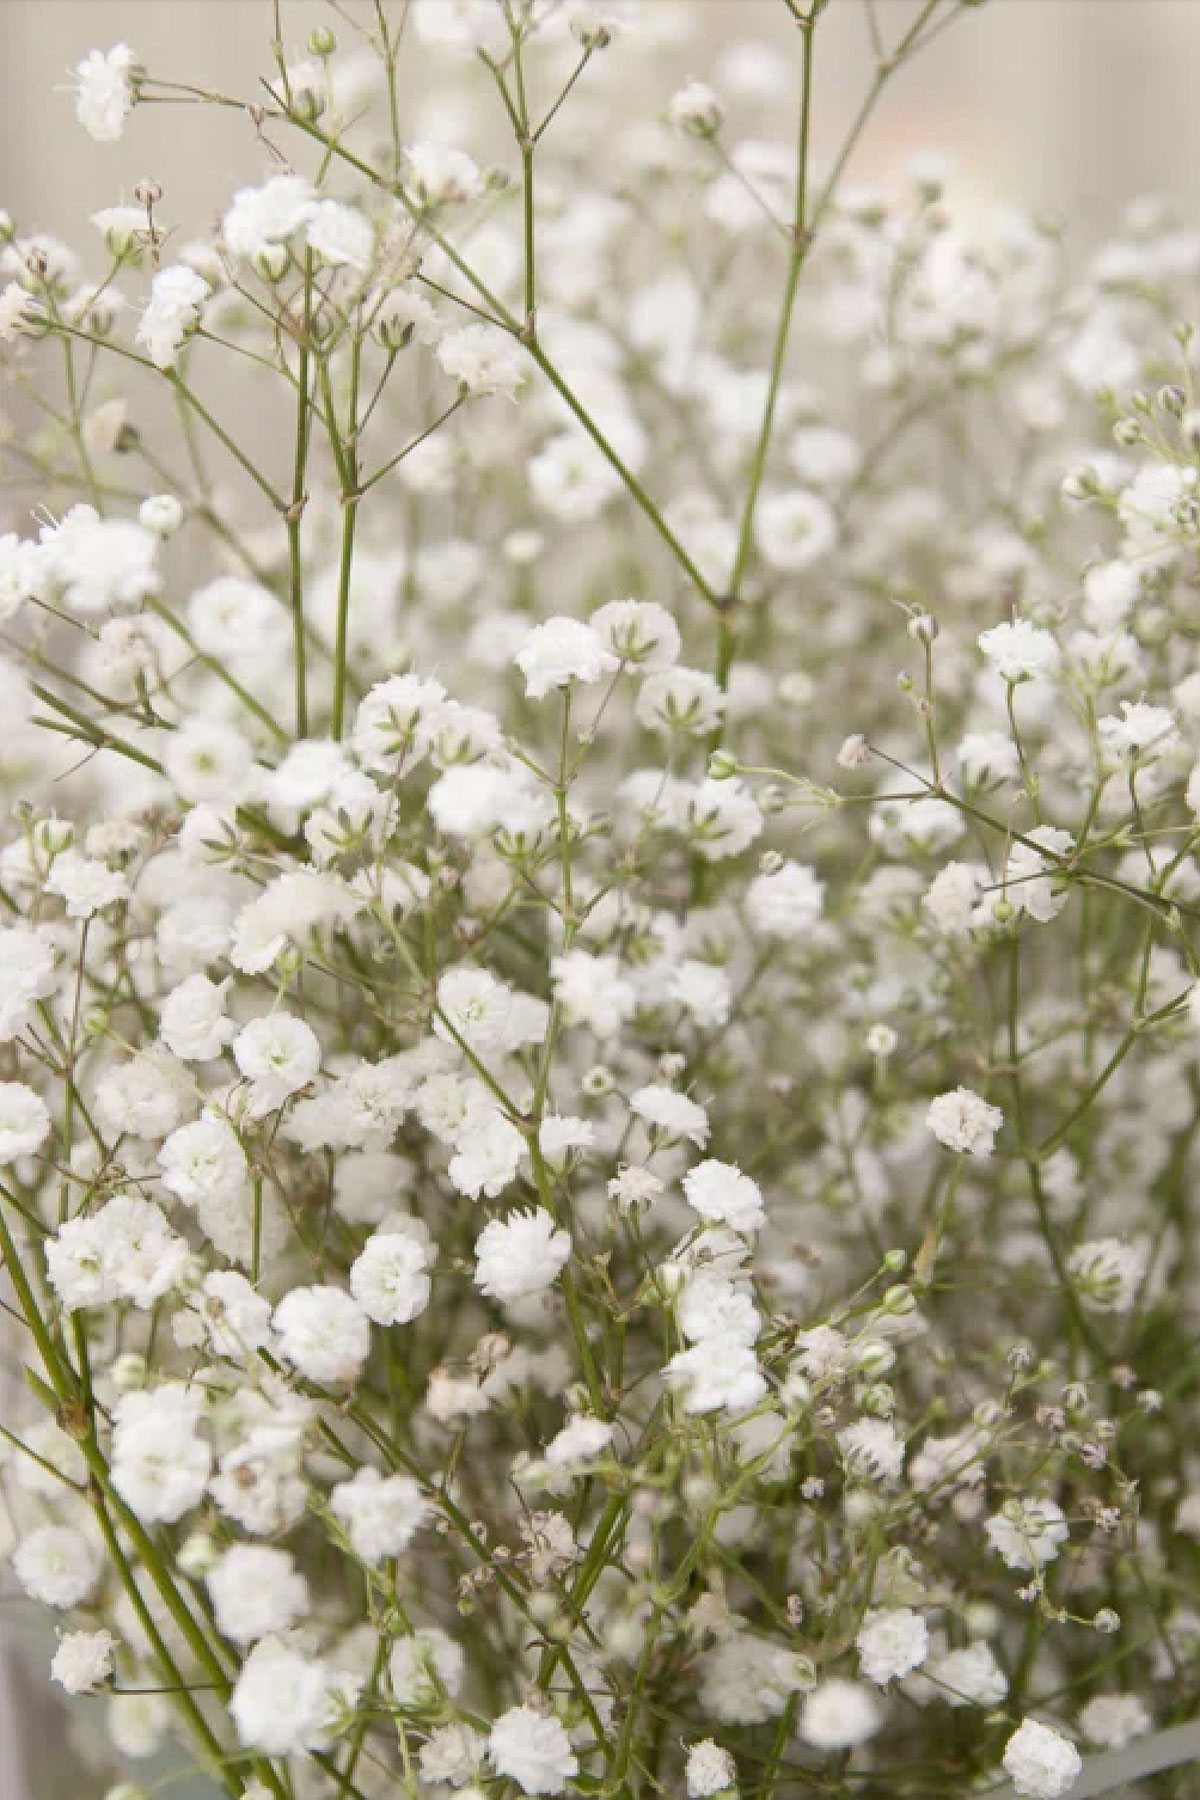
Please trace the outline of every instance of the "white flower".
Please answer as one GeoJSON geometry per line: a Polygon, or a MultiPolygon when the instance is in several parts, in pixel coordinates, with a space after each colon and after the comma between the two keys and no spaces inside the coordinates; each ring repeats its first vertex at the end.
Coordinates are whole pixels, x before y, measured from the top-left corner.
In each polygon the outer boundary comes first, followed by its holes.
{"type": "Polygon", "coordinates": [[[14,280],[0,290],[0,343],[10,343],[19,336],[34,332],[47,322],[48,316],[44,303],[14,280]]]}
{"type": "Polygon", "coordinates": [[[395,676],[374,685],[357,708],[352,736],[353,748],[366,768],[394,775],[420,761],[429,748],[431,723],[436,720],[447,693],[440,683],[408,674],[395,676]]]}
{"type": "Polygon", "coordinates": [[[139,59],[128,45],[120,42],[107,52],[91,50],[76,67],[76,115],[79,122],[96,142],[114,142],[123,135],[125,122],[136,99],[135,79],[139,59]]]}
{"type": "Polygon", "coordinates": [[[1098,1694],[1084,1706],[1079,1715],[1079,1727],[1090,1742],[1109,1750],[1119,1750],[1152,1729],[1153,1720],[1143,1700],[1136,1694],[1098,1694]]]}
{"type": "Polygon", "coordinates": [[[308,1612],[311,1604],[307,1581],[296,1569],[290,1553],[271,1546],[235,1544],[225,1551],[205,1577],[219,1632],[231,1641],[242,1646],[287,1630],[308,1612]]]}
{"type": "Polygon", "coordinates": [[[294,1288],[276,1307],[272,1322],[284,1357],[309,1379],[321,1383],[350,1386],[357,1381],[370,1353],[370,1323],[357,1301],[342,1290],[327,1284],[294,1288]]]}
{"type": "Polygon", "coordinates": [[[90,1215],[81,1215],[63,1224],[45,1246],[48,1275],[63,1307],[69,1311],[126,1299],[145,1311],[177,1284],[188,1259],[188,1243],[171,1230],[158,1206],[132,1195],[119,1194],[90,1215]]]}
{"type": "Polygon", "coordinates": [[[571,1255],[571,1235],[557,1227],[547,1210],[540,1208],[510,1213],[505,1219],[490,1222],[475,1243],[476,1263],[475,1282],[484,1294],[506,1304],[553,1285],[571,1255]]]}
{"type": "Polygon", "coordinates": [[[903,1466],[904,1446],[894,1427],[885,1420],[863,1417],[837,1432],[837,1442],[849,1473],[861,1479],[867,1479],[887,1484],[899,1479],[903,1466]]]}
{"type": "Polygon", "coordinates": [[[1122,701],[1121,716],[1111,715],[1100,718],[1097,726],[1101,748],[1106,758],[1118,766],[1144,766],[1174,751],[1181,741],[1177,724],[1170,710],[1140,702],[1122,701]]]}
{"type": "MultiPolygon", "coordinates": [[[[259,583],[237,576],[220,576],[202,586],[192,594],[187,607],[188,626],[198,647],[207,654],[221,659],[267,651],[281,642],[277,634],[284,628],[284,616],[276,598],[259,583]]],[[[302,744],[292,749],[291,756],[303,755],[306,746],[302,744]]]]}
{"type": "Polygon", "coordinates": [[[665,1373],[671,1382],[683,1388],[685,1409],[690,1414],[703,1414],[719,1410],[741,1413],[755,1405],[767,1392],[767,1383],[751,1346],[735,1338],[704,1338],[689,1350],[677,1353],[667,1363],[665,1373]]]}
{"type": "Polygon", "coordinates": [[[174,1055],[184,1060],[207,1061],[219,1055],[235,1034],[236,1025],[224,1015],[225,984],[214,984],[201,974],[189,977],[165,996],[160,1007],[159,1031],[163,1041],[174,1055]]]}
{"type": "Polygon", "coordinates": [[[232,1127],[222,1119],[207,1114],[199,1120],[183,1126],[169,1135],[157,1155],[164,1185],[187,1205],[196,1205],[222,1192],[239,1191],[245,1182],[249,1171],[245,1153],[232,1127]]]}
{"type": "Polygon", "coordinates": [[[925,1665],[925,1675],[937,1684],[940,1697],[955,1707],[967,1704],[995,1707],[1003,1701],[1008,1691],[1008,1682],[989,1645],[982,1639],[965,1647],[931,1659],[925,1665]]]}
{"type": "Polygon", "coordinates": [[[407,1476],[396,1475],[385,1478],[370,1466],[359,1469],[352,1479],[337,1484],[330,1493],[330,1506],[335,1515],[345,1522],[354,1552],[365,1562],[377,1564],[403,1553],[428,1515],[428,1507],[417,1484],[407,1476]]]}
{"type": "Polygon", "coordinates": [[[630,1097],[629,1110],[666,1138],[687,1138],[699,1148],[705,1148],[710,1132],[708,1117],[704,1108],[690,1098],[662,1085],[651,1084],[636,1090],[630,1097]]]}
{"type": "Polygon", "coordinates": [[[370,1320],[385,1326],[409,1322],[423,1311],[429,1302],[431,1282],[427,1272],[430,1259],[428,1246],[412,1234],[388,1229],[372,1235],[351,1267],[349,1281],[353,1296],[370,1320]]]}
{"type": "Polygon", "coordinates": [[[283,243],[307,225],[317,203],[313,187],[306,178],[295,175],[276,175],[260,187],[237,190],[222,223],[222,235],[228,251],[236,257],[251,258],[277,244],[283,243]]]}
{"type": "Polygon", "coordinates": [[[461,966],[450,969],[440,980],[437,991],[438,1016],[433,1020],[436,1035],[454,1043],[460,1040],[477,1053],[514,1051],[523,1044],[540,1041],[546,1023],[543,1009],[536,1003],[532,1012],[524,1003],[527,997],[519,995],[484,969],[461,966]]]}
{"type": "Polygon", "coordinates": [[[1085,1303],[1100,1312],[1126,1313],[1132,1309],[1148,1266],[1150,1245],[1144,1240],[1131,1243],[1115,1238],[1104,1238],[1083,1243],[1072,1252],[1067,1266],[1085,1303]]]}
{"type": "Polygon", "coordinates": [[[195,1107],[195,1090],[185,1067],[161,1043],[153,1043],[126,1061],[109,1067],[96,1082],[95,1107],[97,1122],[114,1137],[122,1135],[147,1139],[164,1138],[178,1126],[195,1107]]]}
{"type": "Polygon", "coordinates": [[[437,346],[436,357],[445,374],[462,389],[475,396],[499,395],[514,401],[524,379],[523,358],[519,346],[511,336],[497,327],[481,323],[467,326],[443,336],[437,346]]]}
{"type": "Polygon", "coordinates": [[[404,150],[404,169],[406,180],[414,200],[421,206],[430,207],[451,203],[462,203],[477,197],[483,190],[483,178],[477,165],[467,153],[454,147],[434,142],[407,145],[404,150]]]}
{"type": "Polygon", "coordinates": [[[1021,1570],[1035,1570],[1056,1559],[1061,1546],[1069,1540],[1069,1530],[1062,1508],[1051,1499],[1011,1499],[1000,1512],[986,1520],[985,1530],[990,1546],[998,1552],[1008,1567],[1021,1570]]]}
{"type": "Polygon", "coordinates": [[[678,628],[670,613],[657,603],[628,599],[606,603],[590,615],[588,624],[598,633],[608,649],[624,663],[636,665],[638,669],[653,672],[665,670],[674,664],[680,652],[681,642],[678,628]]]}
{"type": "Polygon", "coordinates": [[[855,1748],[869,1741],[882,1727],[883,1715],[878,1701],[871,1690],[859,1684],[839,1678],[833,1678],[823,1682],[808,1695],[801,1710],[798,1729],[804,1743],[819,1751],[836,1752],[855,1748]]]}
{"type": "Polygon", "coordinates": [[[62,589],[63,599],[68,608],[86,616],[135,606],[160,590],[161,580],[158,564],[160,541],[134,520],[101,518],[93,506],[82,503],[72,506],[57,525],[44,526],[39,537],[49,578],[62,589]]]}
{"type": "Polygon", "coordinates": [[[578,1414],[568,1421],[545,1448],[544,1460],[553,1469],[577,1473],[589,1466],[609,1447],[615,1435],[612,1424],[590,1415],[578,1414]]]}
{"type": "Polygon", "coordinates": [[[925,1620],[911,1608],[880,1608],[869,1610],[854,1640],[859,1654],[861,1673],[869,1680],[881,1686],[910,1673],[924,1661],[928,1653],[929,1635],[925,1620]]]}
{"type": "Polygon", "coordinates": [[[713,136],[720,128],[723,120],[723,110],[717,96],[709,86],[697,80],[691,80],[673,95],[668,108],[668,117],[673,128],[685,136],[705,138],[713,136]]]}
{"type": "Polygon", "coordinates": [[[144,1524],[173,1523],[202,1501],[212,1467],[212,1449],[197,1431],[203,1402],[199,1391],[178,1382],[166,1382],[156,1389],[125,1393],[117,1403],[112,1448],[112,1482],[124,1501],[144,1524]]]}
{"type": "Polygon", "coordinates": [[[801,572],[823,557],[837,543],[838,531],[836,517],[826,500],[816,494],[801,489],[764,494],[758,504],[754,524],[755,541],[762,557],[774,570],[789,574],[801,572]]]}
{"type": "Polygon", "coordinates": [[[986,866],[952,861],[937,874],[923,898],[922,905],[937,930],[948,936],[964,936],[982,923],[981,908],[984,885],[988,878],[986,866]]]}
{"type": "Polygon", "coordinates": [[[33,1154],[45,1141],[51,1129],[50,1114],[42,1098],[26,1085],[15,1082],[0,1082],[0,1166],[10,1164],[20,1157],[33,1154]]]}
{"type": "Polygon", "coordinates": [[[418,1752],[418,1765],[422,1779],[429,1784],[448,1784],[458,1789],[471,1781],[477,1772],[484,1753],[485,1739],[471,1727],[460,1722],[434,1728],[418,1752]]]}
{"type": "Polygon", "coordinates": [[[637,720],[648,730],[664,733],[678,731],[703,738],[719,726],[725,711],[726,697],[710,674],[705,671],[681,667],[674,667],[647,675],[640,688],[636,709],[637,720]]]}
{"type": "Polygon", "coordinates": [[[1008,857],[1002,897],[1011,905],[1041,923],[1050,923],[1065,907],[1070,896],[1068,886],[1059,873],[1059,859],[1075,847],[1070,833],[1047,826],[1032,828],[1028,834],[1029,842],[1012,844],[1008,857]],[[1051,855],[1045,857],[1032,847],[1034,843],[1042,845],[1051,855]]]}
{"type": "Polygon", "coordinates": [[[101,860],[86,857],[74,849],[66,849],[55,857],[46,882],[47,891],[64,899],[68,917],[86,919],[106,907],[129,897],[130,889],[128,880],[121,872],[112,870],[101,860]]]}
{"type": "Polygon", "coordinates": [[[243,973],[259,974],[272,967],[289,945],[306,946],[313,935],[350,919],[362,904],[352,890],[334,874],[308,868],[299,868],[279,875],[239,911],[228,959],[243,973]]]}
{"type": "Polygon", "coordinates": [[[586,1028],[602,1039],[616,1036],[635,1010],[636,994],[632,984],[620,975],[619,959],[612,955],[594,955],[586,950],[575,948],[552,958],[550,968],[554,994],[567,1025],[586,1028]]]}
{"type": "Polygon", "coordinates": [[[705,1219],[727,1224],[739,1232],[755,1231],[766,1222],[761,1192],[756,1183],[733,1165],[710,1159],[699,1164],[685,1175],[683,1185],[688,1204],[705,1219]]]}
{"type": "Polygon", "coordinates": [[[1049,632],[1024,620],[1003,623],[980,634],[978,644],[988,661],[1006,681],[1049,680],[1057,673],[1061,662],[1061,653],[1055,640],[1049,632]]]}
{"type": "Polygon", "coordinates": [[[761,834],[764,822],[762,813],[752,795],[739,779],[719,780],[707,778],[686,797],[684,829],[695,850],[704,860],[715,862],[739,855],[761,834]]]}
{"type": "Polygon", "coordinates": [[[824,886],[810,866],[787,860],[772,873],[758,875],[746,889],[747,913],[754,928],[765,935],[797,942],[810,936],[821,915],[824,898],[824,886]]]}
{"type": "Polygon", "coordinates": [[[718,1641],[699,1658],[699,1701],[703,1712],[723,1724],[753,1726],[781,1716],[786,1710],[790,1697],[812,1685],[812,1665],[785,1645],[746,1631],[734,1630],[718,1637],[718,1641]]]}
{"type": "Polygon", "coordinates": [[[1003,1123],[1003,1113],[972,1090],[960,1087],[936,1097],[929,1105],[926,1116],[928,1127],[938,1141],[949,1149],[979,1158],[991,1156],[995,1136],[1003,1123]]]}
{"type": "Polygon", "coordinates": [[[538,1132],[539,1148],[549,1167],[558,1173],[575,1161],[576,1155],[592,1147],[595,1140],[595,1127],[580,1117],[547,1114],[543,1119],[538,1132]]]}
{"type": "Polygon", "coordinates": [[[519,1706],[511,1709],[495,1721],[488,1739],[488,1755],[498,1775],[514,1780],[524,1793],[532,1795],[556,1795],[565,1791],[568,1783],[580,1770],[566,1731],[557,1718],[542,1713],[529,1706],[519,1706]]]}
{"type": "Polygon", "coordinates": [[[686,1763],[685,1778],[688,1800],[710,1800],[710,1797],[736,1787],[737,1777],[736,1763],[731,1753],[709,1738],[690,1745],[686,1763]]]}
{"type": "Polygon", "coordinates": [[[496,1198],[515,1178],[526,1148],[523,1134],[496,1108],[489,1108],[459,1131],[455,1139],[455,1152],[448,1166],[449,1178],[457,1190],[472,1199],[481,1197],[496,1198]]]}
{"type": "Polygon", "coordinates": [[[160,369],[172,368],[186,339],[198,327],[203,306],[212,291],[209,283],[192,268],[182,264],[157,272],[152,281],[150,299],[138,323],[135,339],[160,369]]]}
{"type": "Polygon", "coordinates": [[[101,1570],[99,1551],[92,1539],[67,1526],[44,1525],[35,1529],[22,1539],[12,1557],[14,1573],[25,1592],[40,1603],[59,1609],[74,1607],[87,1598],[99,1581],[101,1570]]]}
{"type": "Polygon", "coordinates": [[[554,617],[529,631],[514,659],[525,677],[527,698],[539,699],[556,687],[564,687],[575,681],[591,685],[620,667],[618,659],[607,647],[599,632],[589,625],[570,617],[554,617]]]}
{"type": "Polygon", "coordinates": [[[680,1329],[689,1342],[703,1342],[714,1338],[749,1345],[755,1342],[761,1328],[761,1319],[749,1293],[713,1270],[701,1267],[687,1278],[677,1298],[676,1309],[680,1329]]]}
{"type": "Polygon", "coordinates": [[[1060,1733],[1035,1720],[1026,1719],[1007,1741],[1003,1756],[1003,1765],[1017,1793],[1029,1800],[1058,1800],[1069,1793],[1082,1769],[1082,1760],[1074,1745],[1060,1733]]]}
{"type": "Polygon", "coordinates": [[[155,536],[164,539],[171,537],[179,530],[184,521],[184,510],[181,502],[174,494],[165,493],[151,496],[142,502],[138,510],[138,524],[155,536]]]}
{"type": "Polygon", "coordinates": [[[281,1107],[291,1095],[309,1084],[320,1070],[321,1045],[310,1027],[303,1021],[284,1013],[276,1013],[253,1021],[242,1029],[233,1040],[233,1053],[239,1069],[250,1083],[249,1109],[252,1116],[260,1117],[281,1107]]]}
{"type": "Polygon", "coordinates": [[[114,1657],[119,1641],[110,1631],[103,1629],[92,1632],[79,1631],[63,1634],[50,1665],[50,1676],[71,1695],[91,1693],[108,1681],[113,1673],[114,1657]]]}
{"type": "Polygon", "coordinates": [[[305,221],[305,237],[309,247],[331,266],[345,266],[364,273],[370,266],[374,251],[374,233],[370,220],[356,208],[331,200],[320,200],[313,206],[305,221]]]}
{"type": "Polygon", "coordinates": [[[460,1690],[465,1676],[466,1660],[462,1649],[449,1634],[437,1627],[427,1627],[397,1639],[389,1656],[388,1673],[394,1699],[401,1706],[422,1708],[437,1705],[444,1693],[454,1697],[460,1690]]]}
{"type": "Polygon", "coordinates": [[[269,1301],[257,1293],[245,1277],[233,1270],[214,1270],[205,1276],[198,1290],[188,1296],[187,1310],[176,1316],[175,1335],[177,1343],[204,1346],[213,1355],[241,1362],[271,1342],[271,1309],[269,1301]]]}
{"type": "Polygon", "coordinates": [[[240,1742],[273,1756],[285,1756],[317,1744],[327,1712],[330,1681],[325,1662],[307,1657],[281,1640],[268,1638],[254,1646],[243,1663],[228,1705],[240,1742]]]}

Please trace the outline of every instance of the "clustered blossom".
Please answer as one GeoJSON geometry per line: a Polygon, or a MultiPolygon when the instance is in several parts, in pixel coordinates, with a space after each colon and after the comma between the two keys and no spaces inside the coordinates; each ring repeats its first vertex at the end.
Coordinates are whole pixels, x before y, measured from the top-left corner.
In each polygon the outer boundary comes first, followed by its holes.
{"type": "MultiPolygon", "coordinates": [[[[1200,546],[1200,238],[1164,202],[1138,201],[1089,260],[1017,209],[958,208],[953,170],[924,156],[880,187],[813,187],[795,39],[825,67],[825,7],[709,37],[697,2],[414,0],[354,32],[340,7],[248,94],[268,164],[225,197],[201,236],[146,183],[93,214],[84,255],[6,215],[0,230],[0,355],[46,416],[20,443],[19,484],[0,543],[0,1245],[13,1358],[0,1476],[12,1591],[52,1611],[51,1680],[91,1703],[87,1766],[111,1796],[189,1758],[229,1800],[596,1794],[771,1800],[785,1787],[1059,1798],[1102,1788],[1115,1754],[1135,1787],[1198,1704],[1194,1563],[1200,1528],[1194,1341],[1200,1015],[1200,691],[1195,573],[1200,546]],[[234,423],[252,373],[253,446],[234,423]]],[[[101,144],[138,131],[144,104],[222,100],[120,45],[83,56],[63,107],[101,144]]],[[[956,9],[934,0],[905,39],[879,7],[880,69],[914,55],[956,9]]]]}

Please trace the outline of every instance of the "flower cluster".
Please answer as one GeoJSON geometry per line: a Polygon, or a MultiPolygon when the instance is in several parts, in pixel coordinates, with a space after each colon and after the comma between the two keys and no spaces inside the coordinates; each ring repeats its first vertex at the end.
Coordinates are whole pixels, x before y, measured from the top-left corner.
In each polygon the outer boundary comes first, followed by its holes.
{"type": "MultiPolygon", "coordinates": [[[[79,63],[78,119],[101,144],[136,128],[145,101],[220,102],[273,161],[235,190],[207,239],[176,230],[168,180],[102,212],[88,255],[2,220],[0,326],[6,383],[43,387],[42,425],[2,444],[14,497],[1,541],[0,1240],[28,1380],[4,1429],[0,1490],[11,1581],[60,1620],[50,1675],[71,1695],[104,1695],[93,1765],[125,1783],[167,1742],[232,1800],[776,1793],[789,1785],[953,1800],[977,1786],[1057,1800],[1189,1717],[1200,1695],[1195,1239],[1200,1107],[1200,373],[1188,316],[1200,305],[1200,235],[1149,200],[1079,269],[1049,227],[1011,212],[959,221],[940,164],[920,158],[896,195],[817,180],[807,136],[822,0],[786,0],[772,41],[735,41],[697,77],[696,6],[605,0],[410,0],[339,44],[344,8],[242,99],[156,76],[124,45],[79,63]],[[263,443],[238,436],[246,390],[263,443]]],[[[877,92],[968,0],[931,0],[880,50],[877,92]]]]}

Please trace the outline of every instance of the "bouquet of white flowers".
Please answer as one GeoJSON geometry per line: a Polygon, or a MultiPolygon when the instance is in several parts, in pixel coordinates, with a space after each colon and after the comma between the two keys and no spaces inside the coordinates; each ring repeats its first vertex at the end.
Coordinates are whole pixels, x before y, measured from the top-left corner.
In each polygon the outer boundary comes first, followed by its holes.
{"type": "Polygon", "coordinates": [[[1053,228],[1007,211],[956,220],[930,157],[889,196],[843,180],[854,142],[890,80],[968,1],[866,9],[878,73],[839,154],[818,169],[809,140],[827,0],[782,0],[773,42],[732,44],[705,82],[672,74],[698,7],[626,0],[372,0],[321,27],[244,99],[155,74],[124,44],[79,63],[75,106],[94,140],[117,139],[150,103],[235,108],[266,164],[203,240],[179,235],[165,175],[97,215],[90,260],[6,217],[0,265],[11,533],[0,538],[0,771],[9,803],[0,846],[0,1236],[23,1399],[4,1426],[0,1489],[14,1581],[62,1621],[51,1674],[107,1725],[95,1792],[135,1800],[138,1763],[166,1738],[230,1800],[829,1795],[1095,1794],[1200,1753],[1200,1482],[1196,1273],[1200,1110],[1200,404],[1190,316],[1200,299],[1200,236],[1148,202],[1078,271],[1053,228]],[[456,131],[410,133],[423,104],[456,131]]]}

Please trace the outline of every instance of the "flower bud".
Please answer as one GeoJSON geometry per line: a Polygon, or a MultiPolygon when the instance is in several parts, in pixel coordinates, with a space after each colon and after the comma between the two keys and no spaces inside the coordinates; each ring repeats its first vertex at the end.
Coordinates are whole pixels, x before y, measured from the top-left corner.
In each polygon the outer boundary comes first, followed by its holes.
{"type": "Polygon", "coordinates": [[[309,55],[324,59],[334,54],[338,46],[338,40],[333,30],[328,26],[317,26],[311,31],[307,43],[307,51],[309,55]]]}
{"type": "Polygon", "coordinates": [[[252,265],[257,275],[266,282],[273,284],[281,280],[287,272],[291,260],[290,253],[286,245],[275,243],[262,245],[252,256],[252,265]]]}
{"type": "Polygon", "coordinates": [[[910,616],[907,627],[908,634],[913,640],[927,645],[932,643],[938,635],[939,629],[937,622],[932,616],[926,613],[920,613],[910,616]]]}
{"type": "Polygon", "coordinates": [[[711,138],[718,132],[723,122],[723,111],[717,95],[704,83],[693,81],[688,83],[673,96],[668,111],[671,126],[683,135],[703,139],[711,138]]]}
{"type": "Polygon", "coordinates": [[[109,1367],[109,1376],[115,1389],[121,1394],[139,1390],[145,1386],[147,1377],[147,1363],[145,1357],[138,1352],[130,1351],[118,1355],[109,1367]]]}
{"type": "Polygon", "coordinates": [[[201,1580],[210,1572],[219,1558],[220,1552],[217,1544],[209,1533],[198,1530],[191,1533],[180,1546],[176,1558],[181,1571],[191,1580],[201,1580]]]}
{"type": "Polygon", "coordinates": [[[31,833],[34,845],[40,852],[52,857],[69,848],[74,839],[74,827],[70,821],[50,815],[37,820],[34,824],[31,833]]]}
{"type": "Polygon", "coordinates": [[[738,774],[740,766],[736,758],[726,751],[718,750],[711,755],[708,767],[708,776],[714,780],[723,780],[732,778],[738,774]]]}
{"type": "Polygon", "coordinates": [[[147,498],[139,508],[138,521],[143,528],[162,538],[167,538],[173,535],[183,523],[184,513],[182,505],[176,496],[169,494],[161,494],[147,498]]]}

